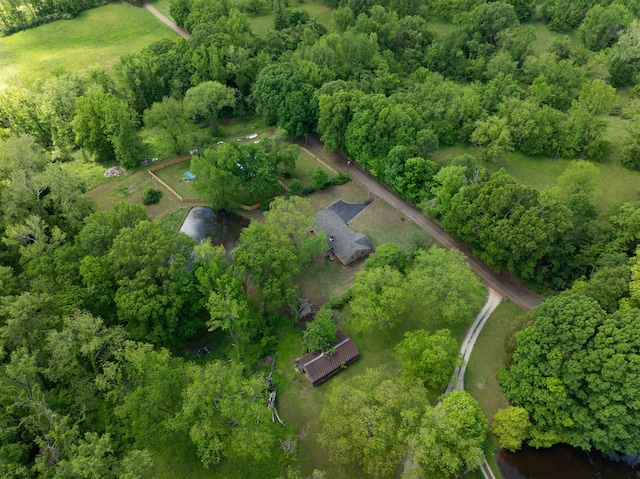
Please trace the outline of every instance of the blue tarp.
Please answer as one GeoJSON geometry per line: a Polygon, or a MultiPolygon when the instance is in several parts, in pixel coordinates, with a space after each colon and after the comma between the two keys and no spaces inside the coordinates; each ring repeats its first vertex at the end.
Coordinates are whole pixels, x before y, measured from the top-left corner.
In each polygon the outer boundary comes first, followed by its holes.
{"type": "Polygon", "coordinates": [[[192,180],[196,178],[196,175],[188,171],[184,173],[184,177],[189,180],[192,180]]]}

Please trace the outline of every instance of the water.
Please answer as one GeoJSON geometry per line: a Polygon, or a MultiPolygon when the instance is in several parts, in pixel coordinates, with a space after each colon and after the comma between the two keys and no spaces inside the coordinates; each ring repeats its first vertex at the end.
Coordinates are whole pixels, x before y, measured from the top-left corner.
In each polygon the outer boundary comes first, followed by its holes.
{"type": "Polygon", "coordinates": [[[210,239],[213,245],[223,245],[228,253],[236,246],[237,246],[241,230],[249,225],[249,220],[235,213],[224,210],[215,211],[207,207],[194,207],[189,212],[180,229],[180,231],[190,236],[199,242],[206,238],[210,239]]]}
{"type": "Polygon", "coordinates": [[[511,453],[501,450],[496,459],[501,472],[504,479],[640,479],[640,471],[622,462],[612,460],[602,454],[596,452],[590,453],[565,445],[557,445],[547,449],[537,449],[526,447],[516,453],[511,453]]]}

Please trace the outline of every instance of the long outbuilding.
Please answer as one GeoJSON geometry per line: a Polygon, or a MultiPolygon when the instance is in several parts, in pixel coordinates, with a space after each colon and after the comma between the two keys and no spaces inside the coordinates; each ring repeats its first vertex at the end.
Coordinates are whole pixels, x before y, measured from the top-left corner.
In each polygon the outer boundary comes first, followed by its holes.
{"type": "Polygon", "coordinates": [[[315,386],[320,384],[327,380],[339,372],[346,366],[356,360],[359,354],[358,348],[348,335],[338,332],[337,336],[338,340],[332,347],[327,354],[321,351],[310,352],[296,359],[295,366],[296,370],[304,373],[311,383],[315,386]]]}

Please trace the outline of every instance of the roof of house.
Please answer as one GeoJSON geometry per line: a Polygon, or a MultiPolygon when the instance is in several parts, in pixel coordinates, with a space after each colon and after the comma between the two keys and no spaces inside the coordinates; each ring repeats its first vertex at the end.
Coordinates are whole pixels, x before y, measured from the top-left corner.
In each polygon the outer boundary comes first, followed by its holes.
{"type": "Polygon", "coordinates": [[[359,250],[370,250],[374,247],[366,235],[352,230],[342,219],[336,212],[329,210],[321,210],[314,215],[318,221],[318,225],[326,234],[329,248],[332,248],[341,259],[347,259],[355,252],[359,250]]]}
{"type": "Polygon", "coordinates": [[[359,354],[357,347],[350,337],[343,333],[337,332],[338,341],[333,347],[334,352],[330,356],[326,356],[321,351],[311,352],[297,358],[296,362],[302,367],[310,381],[314,385],[323,381],[335,374],[341,369],[343,365],[348,364],[356,359],[359,354]]]}

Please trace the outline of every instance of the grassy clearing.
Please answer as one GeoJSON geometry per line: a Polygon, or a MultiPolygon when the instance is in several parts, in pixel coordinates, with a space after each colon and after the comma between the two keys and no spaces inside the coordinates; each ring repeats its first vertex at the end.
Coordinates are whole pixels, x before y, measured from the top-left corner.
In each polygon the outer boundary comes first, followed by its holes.
{"type": "Polygon", "coordinates": [[[368,193],[360,184],[350,181],[342,185],[330,187],[314,193],[310,196],[310,198],[312,205],[316,211],[323,209],[325,209],[332,204],[341,199],[346,202],[351,203],[362,203],[370,198],[369,197],[368,193]]]}
{"type": "Polygon", "coordinates": [[[158,177],[164,181],[180,195],[184,198],[196,198],[200,195],[194,190],[192,181],[187,181],[184,177],[185,172],[190,171],[190,161],[185,161],[187,162],[181,163],[157,170],[154,172],[158,177]]]}
{"type": "Polygon", "coordinates": [[[429,17],[428,21],[428,25],[434,32],[437,38],[441,38],[452,32],[456,30],[457,26],[445,18],[439,17],[433,17],[429,17]]]}
{"type": "Polygon", "coordinates": [[[543,22],[532,22],[530,23],[524,23],[523,26],[532,26],[535,30],[536,38],[532,45],[533,50],[533,54],[537,56],[549,50],[550,47],[554,41],[561,40],[565,37],[568,37],[572,43],[576,43],[579,41],[573,31],[571,34],[555,32],[551,31],[543,22]]]}
{"type": "Polygon", "coordinates": [[[475,345],[468,364],[465,375],[465,389],[477,399],[488,420],[492,419],[494,413],[499,409],[507,406],[507,402],[499,385],[496,376],[497,371],[504,365],[507,359],[505,349],[505,341],[517,330],[521,329],[526,312],[513,303],[508,301],[501,303],[491,316],[485,325],[475,345]]]}
{"type": "Polygon", "coordinates": [[[374,245],[378,246],[383,243],[394,242],[402,249],[406,251],[414,245],[414,239],[423,231],[418,225],[401,214],[384,200],[378,198],[354,218],[349,224],[354,230],[365,232],[374,245]]]}
{"type": "MultiPolygon", "coordinates": [[[[546,157],[530,157],[518,152],[512,152],[492,162],[478,161],[481,165],[486,167],[492,174],[502,168],[517,180],[525,184],[539,189],[554,185],[569,164],[571,160],[544,158],[546,157]]],[[[602,213],[607,213],[617,203],[640,200],[640,173],[623,168],[617,160],[609,158],[599,162],[593,162],[599,168],[599,183],[592,195],[592,199],[598,210],[602,213]]],[[[440,149],[433,156],[434,161],[442,162],[465,153],[480,158],[479,149],[470,145],[459,144],[454,146],[440,149]]],[[[627,132],[620,132],[620,126],[624,120],[616,117],[610,117],[611,122],[609,128],[612,132],[609,136],[615,148],[627,132]]]]}
{"type": "MultiPolygon", "coordinates": [[[[299,461],[303,474],[309,474],[316,468],[326,471],[328,476],[335,479],[356,479],[369,477],[358,468],[351,466],[339,466],[329,462],[325,451],[317,442],[316,438],[320,430],[319,411],[332,383],[348,380],[352,377],[363,374],[367,368],[386,367],[391,375],[398,375],[399,365],[395,359],[394,348],[403,337],[405,332],[423,328],[432,331],[444,327],[444,324],[427,324],[424,311],[414,306],[403,316],[398,326],[390,331],[373,330],[366,333],[353,329],[350,311],[348,305],[339,316],[339,329],[350,335],[356,343],[360,352],[359,359],[336,377],[318,387],[313,388],[303,375],[296,373],[293,369],[294,358],[301,354],[300,332],[293,331],[280,341],[280,346],[277,367],[286,385],[279,401],[279,409],[284,420],[299,425],[299,461]]],[[[465,326],[460,326],[451,331],[459,342],[465,332],[465,326]]],[[[436,402],[440,392],[430,392],[426,399],[432,404],[436,402]]]]}
{"type": "Polygon", "coordinates": [[[126,172],[119,177],[111,178],[106,182],[87,192],[87,194],[95,200],[98,210],[109,210],[115,202],[122,201],[137,204],[142,204],[142,195],[145,188],[150,187],[163,191],[163,196],[158,204],[146,206],[149,217],[156,219],[169,215],[173,215],[168,219],[169,223],[179,225],[190,207],[195,205],[182,203],[151,177],[146,169],[140,169],[134,172],[126,172]]]}
{"type": "Polygon", "coordinates": [[[300,153],[296,162],[296,166],[295,170],[291,176],[291,178],[298,178],[302,183],[303,187],[311,186],[312,182],[309,174],[311,170],[317,167],[321,168],[330,175],[336,174],[335,170],[329,168],[324,164],[319,162],[305,149],[301,148],[300,153]]]}
{"type": "Polygon", "coordinates": [[[164,38],[175,38],[176,33],[163,24],[144,8],[137,8],[125,3],[115,3],[85,11],[72,20],[61,20],[24,31],[0,39],[0,89],[18,83],[28,87],[40,78],[47,78],[58,72],[67,71],[86,71],[98,67],[107,68],[116,62],[121,55],[138,51],[152,43],[164,38]]]}
{"type": "Polygon", "coordinates": [[[320,258],[305,267],[296,280],[302,294],[308,298],[314,305],[321,305],[332,298],[338,296],[349,288],[353,283],[355,276],[364,266],[364,260],[357,261],[347,266],[343,266],[339,261],[331,261],[327,258],[320,258]]]}
{"type": "MultiPolygon", "coordinates": [[[[331,33],[335,30],[333,26],[332,19],[333,9],[317,0],[312,0],[308,2],[290,2],[289,7],[294,10],[300,10],[305,11],[309,14],[310,18],[322,25],[331,33]]],[[[250,22],[251,28],[254,34],[261,36],[265,35],[269,31],[275,30],[275,14],[271,12],[252,16],[250,18],[250,22]]]]}

